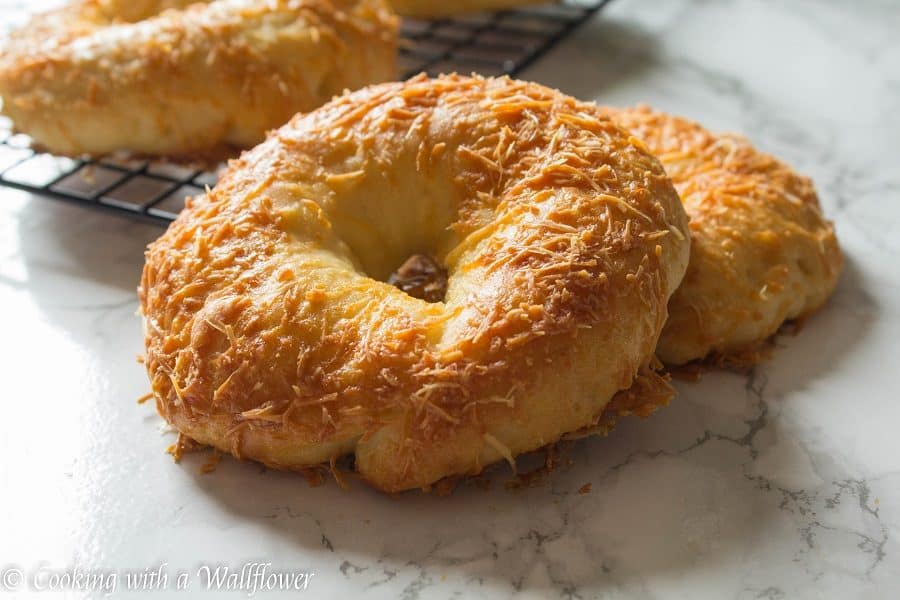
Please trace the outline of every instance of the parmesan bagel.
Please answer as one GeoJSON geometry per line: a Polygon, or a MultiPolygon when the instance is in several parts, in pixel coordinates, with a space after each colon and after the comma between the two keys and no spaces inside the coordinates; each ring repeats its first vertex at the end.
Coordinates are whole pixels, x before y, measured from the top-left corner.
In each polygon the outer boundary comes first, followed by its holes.
{"type": "Polygon", "coordinates": [[[554,442],[563,434],[595,425],[613,394],[628,387],[651,358],[666,315],[666,303],[686,268],[689,252],[687,220],[676,193],[658,161],[625,132],[598,114],[598,108],[538,85],[510,80],[449,76],[433,79],[421,76],[406,82],[373,86],[339,98],[292,121],[232,164],[214,190],[192,201],[162,237],[148,248],[140,290],[147,351],[146,364],[159,413],[188,438],[274,467],[300,469],[353,452],[360,475],[382,490],[393,491],[426,486],[449,475],[477,473],[484,465],[554,442]],[[431,254],[448,272],[444,300],[430,304],[386,283],[391,273],[414,253],[431,254]]]}
{"type": "Polygon", "coordinates": [[[121,149],[149,155],[191,155],[226,146],[249,147],[263,140],[265,131],[282,124],[298,111],[313,109],[344,90],[394,78],[397,21],[383,0],[224,0],[195,4],[181,0],[80,0],[55,11],[35,16],[29,24],[11,35],[0,58],[0,90],[4,113],[11,118],[16,129],[31,136],[38,146],[62,155],[102,155],[121,149]]]}
{"type": "Polygon", "coordinates": [[[669,303],[669,316],[656,351],[663,361],[674,365],[714,355],[728,359],[747,357],[787,320],[801,318],[821,307],[835,288],[843,262],[832,224],[823,217],[812,182],[776,159],[753,148],[745,139],[736,136],[712,134],[696,123],[641,107],[630,109],[605,109],[605,113],[644,141],[651,152],[660,159],[678,191],[691,221],[691,261],[683,282],[669,303]]]}

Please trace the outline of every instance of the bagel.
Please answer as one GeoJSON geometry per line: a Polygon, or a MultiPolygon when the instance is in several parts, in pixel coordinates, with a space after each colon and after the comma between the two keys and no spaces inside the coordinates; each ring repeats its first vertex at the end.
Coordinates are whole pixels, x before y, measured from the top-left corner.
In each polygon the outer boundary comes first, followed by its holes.
{"type": "Polygon", "coordinates": [[[180,0],[80,0],[51,12],[35,16],[24,28],[12,34],[0,59],[0,92],[4,111],[16,129],[31,136],[37,146],[61,155],[102,155],[123,149],[141,154],[177,156],[215,151],[224,146],[249,147],[263,140],[265,131],[285,123],[295,112],[311,110],[345,89],[395,78],[397,21],[383,0],[224,0],[196,4],[180,0]]]}
{"type": "Polygon", "coordinates": [[[391,4],[397,13],[406,17],[428,19],[453,16],[453,15],[471,12],[504,10],[526,5],[532,5],[546,2],[546,0],[458,0],[451,2],[436,0],[390,0],[391,4]]]}
{"type": "Polygon", "coordinates": [[[312,112],[298,116],[232,164],[214,190],[191,201],[162,237],[149,246],[139,291],[146,341],[145,363],[159,414],[189,439],[279,468],[301,469],[353,453],[360,476],[387,492],[423,487],[450,475],[477,473],[484,465],[551,443],[565,433],[595,425],[613,394],[628,387],[650,360],[666,315],[666,303],[686,268],[689,250],[687,221],[677,195],[658,161],[591,105],[530,82],[453,76],[372,86],[341,97],[312,112]],[[410,255],[432,255],[447,272],[447,294],[437,303],[414,298],[385,281],[410,255]]]}
{"type": "Polygon", "coordinates": [[[676,365],[711,356],[742,361],[754,357],[754,351],[788,320],[805,318],[823,305],[835,288],[842,266],[842,256],[831,221],[825,220],[812,182],[772,156],[758,151],[746,139],[732,135],[716,135],[693,122],[642,106],[629,109],[604,108],[604,113],[643,140],[650,151],[660,159],[678,191],[691,222],[691,260],[684,280],[669,302],[669,317],[656,350],[663,362],[676,365]]]}

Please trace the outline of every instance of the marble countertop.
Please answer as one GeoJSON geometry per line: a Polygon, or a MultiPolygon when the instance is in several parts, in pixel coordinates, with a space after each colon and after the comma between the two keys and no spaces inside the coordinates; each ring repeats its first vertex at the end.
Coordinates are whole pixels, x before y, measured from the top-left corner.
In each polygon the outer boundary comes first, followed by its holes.
{"type": "MultiPolygon", "coordinates": [[[[678,383],[678,399],[651,419],[627,419],[608,437],[583,440],[567,451],[572,462],[535,487],[511,491],[502,484],[510,472],[498,468],[488,489],[466,484],[448,498],[414,493],[391,499],[356,484],[348,494],[333,483],[312,489],[299,477],[224,458],[212,474],[200,474],[208,456],[195,453],[176,466],[163,449],[175,440],[151,407],[135,403],[149,388],[136,357],[143,349],[135,292],[145,245],[161,233],[159,228],[6,189],[0,190],[0,455],[0,585],[23,590],[84,572],[117,577],[116,597],[123,595],[129,572],[165,572],[155,593],[205,590],[203,567],[253,571],[252,562],[272,562],[269,572],[309,573],[304,591],[256,592],[267,597],[363,598],[887,598],[900,590],[900,380],[897,376],[900,324],[900,9],[892,0],[862,2],[729,0],[618,0],[524,76],[584,98],[623,105],[641,101],[700,120],[715,129],[741,132],[813,177],[846,253],[846,269],[832,302],[795,337],[781,337],[774,358],[749,374],[711,373],[698,383],[678,383]]],[[[246,580],[233,597],[249,595],[246,580]]]]}

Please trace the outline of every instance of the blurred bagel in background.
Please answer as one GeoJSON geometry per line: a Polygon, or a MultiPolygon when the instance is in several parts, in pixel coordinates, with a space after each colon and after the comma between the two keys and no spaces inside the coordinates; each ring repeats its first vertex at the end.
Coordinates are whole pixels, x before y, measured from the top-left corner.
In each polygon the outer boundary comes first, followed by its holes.
{"type": "Polygon", "coordinates": [[[643,141],[661,161],[679,193],[690,220],[691,256],[686,276],[669,303],[669,316],[656,351],[661,360],[670,364],[681,364],[713,355],[726,359],[751,360],[755,350],[788,320],[804,318],[819,309],[833,292],[842,268],[843,261],[832,223],[824,217],[812,182],[772,156],[756,150],[746,139],[735,135],[715,135],[694,122],[642,106],[628,109],[604,108],[604,113],[643,141]]]}
{"type": "Polygon", "coordinates": [[[177,0],[79,0],[53,11],[34,16],[28,24],[11,34],[0,57],[0,96],[3,100],[3,113],[10,117],[16,130],[30,135],[37,146],[62,155],[103,155],[120,149],[148,155],[180,156],[206,152],[223,146],[248,147],[262,141],[266,131],[281,125],[297,112],[311,110],[348,88],[393,79],[396,75],[397,19],[383,0],[219,0],[205,4],[177,0]]]}

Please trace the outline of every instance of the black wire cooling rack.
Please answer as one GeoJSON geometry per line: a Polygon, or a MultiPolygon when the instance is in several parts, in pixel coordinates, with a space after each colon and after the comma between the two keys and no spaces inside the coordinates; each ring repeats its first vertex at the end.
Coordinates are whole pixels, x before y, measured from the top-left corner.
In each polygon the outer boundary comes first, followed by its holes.
{"type": "MultiPolygon", "coordinates": [[[[132,159],[126,156],[94,160],[82,160],[60,157],[31,150],[28,136],[12,133],[9,120],[0,116],[0,185],[15,188],[164,224],[173,220],[184,206],[185,198],[202,193],[205,187],[215,185],[218,173],[194,165],[132,159]]],[[[482,13],[432,21],[404,20],[401,25],[400,71],[407,77],[423,71],[432,75],[451,72],[468,73],[475,72],[485,75],[516,75],[606,5],[610,0],[584,0],[494,13],[482,13]]]]}

